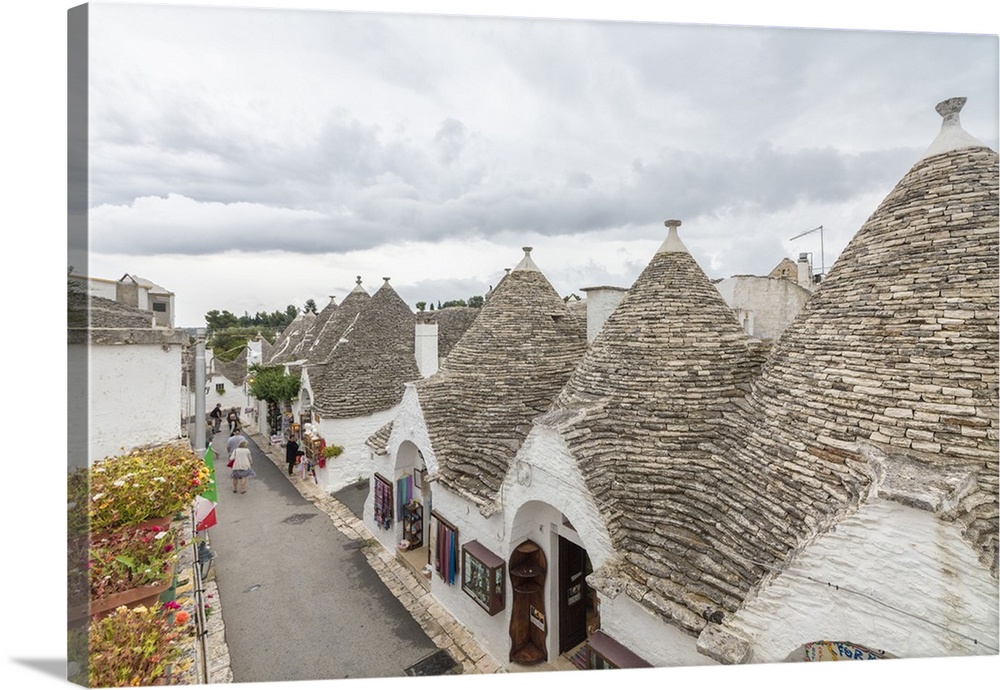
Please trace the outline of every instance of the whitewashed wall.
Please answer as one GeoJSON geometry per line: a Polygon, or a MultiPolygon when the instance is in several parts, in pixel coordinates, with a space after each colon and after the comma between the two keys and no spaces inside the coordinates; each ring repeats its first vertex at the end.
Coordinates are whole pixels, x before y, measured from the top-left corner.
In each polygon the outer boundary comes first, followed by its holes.
{"type": "Polygon", "coordinates": [[[847,641],[900,657],[911,658],[995,654],[998,647],[998,584],[962,538],[958,525],[944,522],[931,513],[876,498],[807,549],[789,567],[723,626],[753,643],[753,662],[782,661],[803,644],[821,640],[847,641]]]}
{"type": "Polygon", "coordinates": [[[708,665],[719,665],[715,661],[697,652],[697,639],[678,628],[669,624],[623,592],[614,598],[600,594],[601,629],[620,643],[655,667],[678,667],[708,665]]]}
{"type": "Polygon", "coordinates": [[[89,456],[91,462],[126,452],[138,446],[175,440],[181,436],[181,345],[90,345],[89,378],[90,447],[89,456]]]}
{"type": "Polygon", "coordinates": [[[361,479],[369,479],[371,474],[370,459],[370,450],[365,444],[368,438],[392,419],[396,413],[398,406],[370,415],[347,419],[330,419],[322,418],[317,428],[319,433],[328,445],[337,444],[345,449],[340,456],[327,461],[325,468],[317,469],[317,479],[326,492],[335,492],[361,479]]]}
{"type": "Polygon", "coordinates": [[[808,290],[789,280],[755,276],[734,276],[714,284],[726,302],[732,309],[752,313],[750,334],[761,339],[770,339],[777,338],[796,316],[811,294],[808,290]]]}
{"type": "MultiPolygon", "coordinates": [[[[433,573],[430,581],[432,596],[461,623],[467,628],[481,647],[500,664],[506,667],[509,654],[509,618],[512,594],[507,577],[504,609],[492,617],[461,589],[461,568],[454,585],[447,585],[437,573],[433,573]]],[[[432,509],[458,529],[459,553],[461,558],[461,544],[475,540],[502,558],[508,561],[510,551],[504,530],[503,518],[499,513],[486,520],[474,504],[446,489],[437,482],[432,485],[432,509]]],[[[429,520],[429,515],[425,512],[425,520],[429,520]]],[[[428,522],[432,529],[436,523],[428,522]]]]}

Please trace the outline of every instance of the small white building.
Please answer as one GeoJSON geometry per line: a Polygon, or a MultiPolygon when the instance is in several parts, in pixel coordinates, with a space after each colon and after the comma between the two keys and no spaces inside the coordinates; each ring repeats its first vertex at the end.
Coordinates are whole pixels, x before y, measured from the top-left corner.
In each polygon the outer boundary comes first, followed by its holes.
{"type": "Polygon", "coordinates": [[[86,284],[88,295],[118,302],[122,305],[153,313],[156,326],[174,328],[174,293],[144,278],[128,274],[116,281],[112,280],[71,274],[70,279],[86,284]]]}
{"type": "Polygon", "coordinates": [[[182,390],[181,385],[181,352],[188,339],[185,332],[155,325],[153,314],[101,297],[87,297],[70,295],[70,308],[81,315],[80,324],[69,328],[68,356],[71,379],[79,389],[70,394],[88,401],[85,415],[70,415],[70,424],[87,425],[70,431],[70,439],[87,438],[87,459],[90,463],[130,451],[134,448],[168,442],[181,437],[182,390]]]}

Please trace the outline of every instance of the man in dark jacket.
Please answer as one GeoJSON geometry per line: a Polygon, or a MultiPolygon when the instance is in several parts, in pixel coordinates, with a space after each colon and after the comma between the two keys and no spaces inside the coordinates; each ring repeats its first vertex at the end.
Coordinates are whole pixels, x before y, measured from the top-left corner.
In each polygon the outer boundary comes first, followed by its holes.
{"type": "Polygon", "coordinates": [[[288,465],[288,473],[290,477],[292,474],[299,455],[304,454],[299,450],[299,446],[294,435],[291,435],[286,445],[286,461],[288,465]]]}

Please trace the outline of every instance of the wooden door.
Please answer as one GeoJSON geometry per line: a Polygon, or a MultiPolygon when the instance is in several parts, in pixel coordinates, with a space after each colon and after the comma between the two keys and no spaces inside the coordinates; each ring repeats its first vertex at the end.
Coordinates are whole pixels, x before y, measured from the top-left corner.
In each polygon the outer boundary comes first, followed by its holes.
{"type": "Polygon", "coordinates": [[[586,640],[587,593],[586,576],[586,552],[578,545],[560,536],[559,541],[558,575],[559,595],[559,654],[565,653],[586,640]]]}

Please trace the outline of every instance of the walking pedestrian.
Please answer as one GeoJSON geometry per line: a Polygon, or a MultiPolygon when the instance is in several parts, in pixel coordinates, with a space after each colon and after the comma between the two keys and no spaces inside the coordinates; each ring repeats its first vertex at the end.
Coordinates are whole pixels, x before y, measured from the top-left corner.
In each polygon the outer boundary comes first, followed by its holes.
{"type": "Polygon", "coordinates": [[[251,454],[246,440],[242,440],[230,456],[231,466],[231,477],[233,481],[233,492],[236,493],[238,486],[241,494],[245,494],[247,486],[247,478],[256,476],[252,466],[251,454]]]}
{"type": "Polygon", "coordinates": [[[239,430],[239,413],[236,407],[232,407],[229,411],[227,416],[227,420],[229,424],[230,433],[232,433],[239,430]]]}
{"type": "Polygon", "coordinates": [[[226,443],[227,454],[231,456],[234,450],[239,447],[240,443],[249,440],[239,431],[232,431],[230,437],[226,443]]]}
{"type": "Polygon", "coordinates": [[[292,434],[286,444],[286,460],[288,467],[288,475],[292,477],[295,466],[299,460],[300,456],[304,455],[303,451],[300,450],[294,434],[292,434]]]}
{"type": "Polygon", "coordinates": [[[217,403],[214,409],[211,411],[209,415],[212,420],[213,428],[213,433],[218,433],[219,431],[223,415],[221,403],[217,403]]]}

